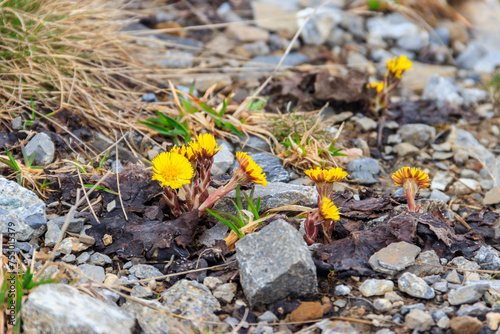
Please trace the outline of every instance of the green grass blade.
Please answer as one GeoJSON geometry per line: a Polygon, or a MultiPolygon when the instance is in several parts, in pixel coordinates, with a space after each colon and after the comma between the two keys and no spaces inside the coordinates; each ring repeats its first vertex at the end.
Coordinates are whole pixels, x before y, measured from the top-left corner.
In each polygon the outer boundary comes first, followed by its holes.
{"type": "Polygon", "coordinates": [[[241,190],[239,184],[236,189],[236,198],[237,204],[240,209],[243,209],[243,207],[241,199],[241,190]]]}
{"type": "Polygon", "coordinates": [[[207,212],[216,218],[223,222],[233,231],[237,234],[239,238],[243,238],[244,236],[244,235],[235,224],[225,219],[217,214],[213,212],[209,209],[206,209],[207,212]]]}

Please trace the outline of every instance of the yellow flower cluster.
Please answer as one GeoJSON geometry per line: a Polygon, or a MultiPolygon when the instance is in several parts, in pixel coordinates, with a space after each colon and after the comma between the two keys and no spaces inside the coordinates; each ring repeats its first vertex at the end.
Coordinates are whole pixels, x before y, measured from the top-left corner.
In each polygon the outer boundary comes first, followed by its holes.
{"type": "Polygon", "coordinates": [[[348,173],[339,168],[335,168],[327,170],[328,169],[321,169],[319,166],[315,169],[310,169],[304,172],[312,181],[320,183],[325,182],[329,183],[339,181],[346,177],[348,173]]]}
{"type": "Polygon", "coordinates": [[[337,207],[335,206],[331,200],[325,197],[322,200],[321,211],[320,209],[321,215],[324,219],[333,220],[339,220],[340,218],[339,212],[337,207]]]}
{"type": "Polygon", "coordinates": [[[153,180],[158,180],[162,186],[174,189],[180,188],[182,185],[191,183],[194,174],[194,170],[189,160],[184,156],[176,152],[163,152],[153,159],[153,180]]]}
{"type": "Polygon", "coordinates": [[[267,186],[267,182],[266,178],[265,173],[262,172],[262,168],[254,162],[250,156],[243,152],[237,152],[236,157],[241,167],[244,171],[246,178],[248,178],[248,182],[252,182],[263,185],[263,186],[267,186]]]}
{"type": "Polygon", "coordinates": [[[377,93],[380,93],[384,88],[384,82],[382,81],[380,82],[374,82],[367,84],[367,87],[370,88],[376,88],[377,93]]]}
{"type": "Polygon", "coordinates": [[[404,167],[395,172],[392,176],[393,181],[394,180],[395,184],[404,187],[406,182],[411,181],[415,182],[418,188],[427,188],[430,184],[430,179],[426,173],[414,167],[410,168],[411,167],[404,167]]]}
{"type": "Polygon", "coordinates": [[[387,66],[388,71],[394,75],[397,79],[401,79],[402,74],[412,66],[412,63],[406,56],[402,55],[399,57],[395,57],[391,60],[389,59],[386,64],[387,66]]]}

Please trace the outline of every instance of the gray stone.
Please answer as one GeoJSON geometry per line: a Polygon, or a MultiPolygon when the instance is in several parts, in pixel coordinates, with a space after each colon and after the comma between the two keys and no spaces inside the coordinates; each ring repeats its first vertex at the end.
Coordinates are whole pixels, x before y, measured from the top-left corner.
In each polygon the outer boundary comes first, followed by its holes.
{"type": "Polygon", "coordinates": [[[446,293],[448,290],[448,283],[446,282],[437,282],[432,285],[432,286],[434,290],[439,292],[446,293]]]}
{"type": "Polygon", "coordinates": [[[302,235],[284,220],[276,220],[258,232],[246,236],[236,243],[236,256],[238,260],[242,286],[245,294],[251,305],[266,304],[291,296],[308,296],[317,292],[317,284],[316,268],[313,262],[311,255],[302,235]]]}
{"type": "Polygon", "coordinates": [[[33,164],[39,166],[45,166],[49,164],[54,160],[55,150],[55,145],[47,134],[43,133],[37,133],[28,143],[25,148],[25,152],[28,157],[31,157],[34,152],[34,159],[33,164]]]}
{"type": "Polygon", "coordinates": [[[110,257],[104,254],[98,253],[97,252],[93,254],[90,257],[89,263],[93,265],[103,266],[107,264],[112,264],[112,261],[110,257]]]}
{"type": "MultiPolygon", "coordinates": [[[[271,72],[274,68],[280,61],[282,56],[280,55],[267,55],[263,56],[258,56],[253,58],[242,67],[257,67],[261,71],[267,71],[271,72]]],[[[304,54],[296,52],[292,52],[287,55],[281,66],[288,66],[293,67],[305,63],[309,61],[308,57],[304,54]]]]}
{"type": "Polygon", "coordinates": [[[179,329],[180,324],[177,318],[176,318],[163,306],[157,300],[141,300],[141,304],[130,299],[127,299],[125,303],[120,308],[133,315],[138,322],[141,328],[143,334],[169,334],[174,332],[179,329]],[[154,308],[143,305],[142,303],[150,304],[154,308]]]}
{"type": "MultiPolygon", "coordinates": [[[[103,283],[105,279],[105,272],[103,267],[87,264],[83,264],[78,267],[86,276],[87,276],[96,281],[100,283],[103,283]]],[[[81,277],[79,280],[83,283],[87,282],[89,280],[85,277],[81,277]]]]}
{"type": "Polygon", "coordinates": [[[411,144],[419,148],[421,148],[429,144],[433,140],[436,135],[436,131],[434,127],[424,124],[417,123],[415,124],[406,124],[399,128],[397,134],[399,134],[403,140],[403,141],[411,144]]]}
{"type": "Polygon", "coordinates": [[[441,191],[437,189],[433,189],[431,192],[430,198],[431,200],[442,201],[445,203],[449,203],[447,202],[452,198],[441,191]]]}
{"type": "Polygon", "coordinates": [[[82,264],[87,262],[90,258],[90,254],[87,252],[82,252],[77,258],[77,264],[82,264]]]}
{"type": "Polygon", "coordinates": [[[433,319],[431,315],[424,311],[417,309],[412,309],[405,317],[405,326],[416,331],[420,331],[422,332],[427,331],[435,324],[433,319]]]}
{"type": "Polygon", "coordinates": [[[240,151],[248,153],[255,153],[270,152],[271,150],[270,144],[264,139],[260,137],[256,136],[249,136],[248,141],[246,141],[242,143],[236,147],[236,151],[240,151]]]}
{"type": "Polygon", "coordinates": [[[129,270],[130,273],[140,279],[149,279],[161,276],[163,275],[163,273],[155,267],[151,265],[143,264],[139,264],[132,266],[129,270]]]}
{"type": "Polygon", "coordinates": [[[460,307],[455,313],[456,316],[466,316],[464,315],[473,316],[484,316],[490,309],[486,306],[484,302],[477,302],[469,306],[468,304],[462,305],[460,307]]]}
{"type": "Polygon", "coordinates": [[[473,69],[478,72],[491,73],[495,70],[496,67],[500,66],[500,50],[491,50],[475,64],[473,69]]]}
{"type": "Polygon", "coordinates": [[[454,83],[449,80],[451,79],[444,78],[436,74],[431,77],[427,83],[423,95],[423,99],[436,101],[441,104],[448,103],[452,104],[459,105],[463,104],[464,100],[459,94],[458,89],[454,83]]]}
{"type": "MultiPolygon", "coordinates": [[[[80,233],[84,226],[84,224],[86,220],[86,218],[77,218],[73,217],[70,221],[67,230],[67,232],[76,233],[80,233]]],[[[51,217],[50,220],[51,221],[59,226],[61,229],[66,220],[67,216],[62,216],[60,217],[51,217]]]]}
{"type": "Polygon", "coordinates": [[[347,171],[352,179],[358,179],[360,184],[366,185],[370,185],[379,182],[376,178],[380,171],[380,167],[376,159],[366,158],[362,158],[353,161],[349,163],[347,167],[347,171]]]}
{"type": "Polygon", "coordinates": [[[455,290],[450,290],[448,293],[448,300],[451,305],[457,305],[468,304],[473,303],[477,301],[483,296],[484,292],[488,290],[489,286],[486,284],[478,284],[474,285],[461,287],[455,290]]]}
{"type": "Polygon", "coordinates": [[[421,278],[411,273],[405,272],[398,280],[398,287],[400,291],[404,292],[413,297],[425,299],[431,299],[435,297],[435,293],[433,289],[421,278]]]}
{"type": "Polygon", "coordinates": [[[184,279],[174,284],[174,285],[162,293],[163,305],[169,309],[169,311],[179,315],[197,319],[205,318],[205,320],[216,321],[220,319],[213,313],[222,310],[219,301],[215,298],[207,287],[195,281],[191,281],[184,279]]]}
{"type": "Polygon", "coordinates": [[[28,296],[27,300],[21,309],[21,313],[23,320],[23,329],[25,333],[48,333],[61,334],[74,333],[97,334],[114,333],[118,334],[135,333],[137,329],[135,323],[135,319],[128,312],[124,311],[117,307],[106,303],[85,294],[81,294],[77,289],[71,286],[60,284],[45,284],[34,289],[28,296]]]}
{"type": "Polygon", "coordinates": [[[260,322],[264,322],[269,323],[278,322],[279,320],[279,319],[275,314],[270,311],[266,311],[260,316],[258,318],[260,322]]]}
{"type": "Polygon", "coordinates": [[[481,44],[474,42],[470,42],[467,47],[456,59],[456,65],[461,68],[468,69],[473,69],[475,65],[479,60],[485,56],[487,52],[485,48],[481,44]]]}
{"type": "Polygon", "coordinates": [[[405,36],[418,34],[421,30],[418,26],[410,21],[402,15],[394,12],[388,15],[382,16],[373,17],[366,20],[366,27],[369,35],[379,36],[384,39],[393,39],[398,40],[405,37],[405,36]]]}
{"type": "Polygon", "coordinates": [[[61,261],[68,263],[72,263],[76,261],[76,256],[73,254],[69,254],[65,255],[62,259],[61,257],[61,261]]]}
{"type": "Polygon", "coordinates": [[[235,156],[231,150],[228,146],[229,144],[225,145],[221,145],[220,151],[214,156],[214,160],[213,164],[211,168],[211,175],[221,175],[227,172],[227,171],[233,164],[235,160],[235,156]]]}
{"type": "Polygon", "coordinates": [[[427,310],[426,309],[424,304],[422,303],[415,303],[417,304],[406,305],[401,308],[401,314],[403,315],[407,314],[412,310],[417,309],[423,311],[427,310]]]}
{"type": "Polygon", "coordinates": [[[455,269],[453,269],[446,274],[445,279],[448,282],[454,284],[461,284],[463,280],[463,276],[462,278],[455,269]]]}
{"type": "Polygon", "coordinates": [[[155,93],[149,92],[151,93],[143,94],[141,98],[142,100],[143,101],[149,103],[156,103],[158,102],[158,98],[157,98],[155,93]]]}
{"type": "Polygon", "coordinates": [[[330,34],[335,30],[342,19],[342,11],[338,9],[329,7],[322,7],[315,10],[309,7],[297,12],[298,23],[300,27],[303,25],[301,36],[305,44],[316,45],[321,45],[329,41],[330,34]],[[309,20],[305,20],[307,16],[314,13],[315,15],[311,16],[309,20]]]}
{"type": "Polygon", "coordinates": [[[23,121],[21,116],[18,116],[12,120],[11,125],[13,130],[21,130],[23,125],[22,121],[23,121]]]}
{"type": "Polygon", "coordinates": [[[488,100],[488,93],[487,91],[476,88],[464,88],[466,89],[462,89],[460,93],[464,101],[464,104],[470,106],[475,106],[479,104],[488,100]]]}
{"type": "Polygon", "coordinates": [[[269,153],[251,153],[249,155],[255,163],[261,167],[266,176],[268,183],[283,182],[287,182],[290,180],[290,176],[283,166],[283,163],[281,159],[274,155],[269,153]]]}
{"type": "Polygon", "coordinates": [[[446,171],[438,171],[432,180],[430,187],[432,189],[436,189],[442,191],[446,191],[447,186],[454,180],[451,176],[450,177],[446,171]]]}
{"type": "Polygon", "coordinates": [[[24,188],[17,183],[6,179],[0,175],[0,228],[4,236],[9,233],[15,233],[16,241],[27,241],[40,236],[46,231],[47,220],[45,210],[45,203],[38,198],[36,194],[31,191],[24,188]]]}
{"type": "Polygon", "coordinates": [[[433,152],[432,157],[433,160],[447,160],[453,157],[454,155],[454,153],[450,152],[434,151],[436,152],[433,152]]]}
{"type": "Polygon", "coordinates": [[[416,259],[416,264],[410,266],[405,270],[412,273],[419,277],[431,275],[437,275],[441,273],[442,269],[439,258],[433,249],[431,250],[420,253],[416,259]],[[422,262],[422,265],[417,263],[422,262]],[[423,264],[427,262],[429,264],[423,264]]]}
{"type": "Polygon", "coordinates": [[[481,187],[478,181],[471,179],[460,178],[459,180],[454,183],[450,189],[455,195],[464,195],[473,193],[477,193],[481,192],[481,187]]]}
{"type": "MultiPolygon", "coordinates": [[[[261,206],[260,211],[261,213],[274,208],[291,204],[313,207],[317,205],[317,198],[318,194],[316,188],[312,186],[304,186],[279,182],[272,183],[268,183],[266,187],[259,185],[255,185],[254,199],[261,198],[261,206]]],[[[218,201],[214,208],[233,214],[237,214],[231,201],[236,201],[236,192],[232,191],[218,201]]],[[[247,203],[244,198],[242,201],[244,207],[246,207],[247,203]]]]}
{"type": "Polygon", "coordinates": [[[448,263],[449,266],[456,267],[459,269],[472,270],[480,269],[480,267],[476,262],[470,261],[466,259],[462,256],[458,256],[460,257],[456,257],[448,263]]]}
{"type": "Polygon", "coordinates": [[[392,303],[388,300],[384,298],[378,298],[373,301],[373,306],[375,309],[376,310],[380,312],[385,312],[389,310],[393,307],[392,303]]]}
{"type": "Polygon", "coordinates": [[[45,246],[49,247],[53,247],[55,244],[61,232],[61,230],[57,224],[50,220],[47,224],[47,231],[45,234],[45,238],[44,243],[45,241],[45,246]]]}
{"type": "Polygon", "coordinates": [[[394,275],[400,271],[404,270],[407,267],[415,263],[416,256],[420,253],[421,249],[417,246],[416,246],[403,241],[401,242],[393,243],[386,247],[378,251],[371,256],[369,260],[369,263],[375,271],[394,275]]]}
{"type": "Polygon", "coordinates": [[[335,286],[335,290],[334,292],[335,296],[346,296],[350,294],[351,292],[351,288],[346,285],[342,284],[335,286]]]}
{"type": "Polygon", "coordinates": [[[429,33],[424,30],[420,30],[412,34],[405,35],[397,40],[397,46],[403,49],[410,51],[418,52],[429,45],[429,33]]]}
{"type": "MultiPolygon", "coordinates": [[[[198,241],[204,245],[211,247],[215,244],[216,240],[224,240],[229,230],[229,228],[225,223],[221,221],[217,221],[216,225],[209,229],[204,231],[200,237],[198,241]]],[[[233,209],[235,211],[234,206],[233,209]]]]}
{"type": "Polygon", "coordinates": [[[474,258],[476,262],[480,264],[481,265],[481,269],[490,270],[498,270],[499,267],[500,269],[500,257],[495,253],[491,247],[492,246],[482,246],[476,254],[474,258]]]}
{"type": "Polygon", "coordinates": [[[343,299],[339,299],[337,300],[332,304],[335,306],[340,307],[338,308],[343,308],[347,305],[347,301],[343,299]]]}
{"type": "Polygon", "coordinates": [[[404,142],[397,144],[394,148],[399,158],[418,154],[419,153],[419,149],[415,146],[409,143],[404,142]]]}
{"type": "Polygon", "coordinates": [[[252,57],[254,57],[270,53],[270,49],[268,45],[269,44],[264,41],[258,41],[256,42],[243,44],[242,46],[245,50],[249,52],[252,57]]]}
{"type": "Polygon", "coordinates": [[[372,119],[368,117],[353,117],[353,119],[356,125],[366,132],[368,131],[375,130],[377,127],[377,122],[372,119]]]}
{"type": "Polygon", "coordinates": [[[174,51],[165,51],[164,56],[156,60],[155,62],[164,67],[174,69],[180,69],[192,67],[194,55],[190,52],[174,51]]]}
{"type": "Polygon", "coordinates": [[[237,285],[234,283],[226,283],[217,287],[213,292],[213,296],[217,298],[217,299],[225,302],[226,303],[231,303],[235,296],[237,289],[237,285]]]}
{"type": "Polygon", "coordinates": [[[124,168],[122,162],[119,160],[112,160],[111,163],[111,171],[114,173],[120,173],[122,172],[124,168]]]}
{"type": "Polygon", "coordinates": [[[361,332],[355,328],[349,323],[344,321],[334,321],[328,320],[326,319],[316,324],[316,327],[320,329],[322,334],[360,334],[361,332]]]}
{"type": "Polygon", "coordinates": [[[433,319],[439,328],[444,329],[448,328],[450,326],[448,326],[450,319],[443,310],[435,310],[431,312],[431,315],[433,319]]]}
{"type": "Polygon", "coordinates": [[[213,290],[219,286],[223,284],[221,280],[218,277],[208,276],[204,278],[203,284],[211,290],[213,290]]]}
{"type": "Polygon", "coordinates": [[[131,296],[139,298],[148,298],[152,296],[153,296],[153,294],[152,290],[148,287],[146,287],[141,285],[137,285],[133,287],[132,290],[131,296]]]}
{"type": "Polygon", "coordinates": [[[403,298],[396,293],[397,292],[392,291],[391,292],[387,292],[384,294],[384,298],[392,302],[392,303],[397,302],[403,301],[403,298]]]}
{"type": "Polygon", "coordinates": [[[393,282],[389,280],[367,279],[359,286],[359,290],[363,296],[368,297],[379,295],[384,295],[385,293],[393,291],[394,286],[393,282]]]}

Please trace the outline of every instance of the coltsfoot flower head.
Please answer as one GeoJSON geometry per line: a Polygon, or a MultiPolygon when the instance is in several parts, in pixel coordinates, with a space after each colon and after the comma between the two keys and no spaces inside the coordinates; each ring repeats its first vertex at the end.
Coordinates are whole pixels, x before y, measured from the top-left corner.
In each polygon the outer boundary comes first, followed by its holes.
{"type": "Polygon", "coordinates": [[[187,158],[190,162],[195,160],[196,158],[195,152],[194,152],[192,147],[183,145],[182,147],[174,147],[171,151],[179,154],[182,155],[187,158]]]}
{"type": "Polygon", "coordinates": [[[194,174],[194,171],[189,160],[185,156],[175,152],[163,152],[153,159],[153,175],[152,179],[160,182],[162,186],[174,189],[180,188],[183,184],[190,184],[194,174]]]}
{"type": "Polygon", "coordinates": [[[211,158],[222,148],[217,146],[217,144],[213,135],[207,133],[201,134],[197,136],[197,141],[190,141],[189,146],[193,151],[196,156],[203,158],[211,158]]]}
{"type": "Polygon", "coordinates": [[[340,218],[338,209],[329,198],[324,197],[322,200],[321,209],[320,211],[323,218],[329,220],[339,220],[340,218]]]}
{"type": "Polygon", "coordinates": [[[237,152],[236,157],[240,165],[238,172],[244,174],[243,179],[246,178],[246,182],[252,182],[266,186],[267,184],[265,173],[262,172],[262,168],[254,162],[250,156],[243,152],[237,152]]]}
{"type": "Polygon", "coordinates": [[[387,62],[387,67],[388,71],[394,75],[397,79],[401,79],[402,74],[412,66],[412,63],[406,56],[402,55],[399,57],[394,57],[394,59],[389,59],[387,62]]]}
{"type": "Polygon", "coordinates": [[[393,174],[392,178],[396,185],[402,186],[405,190],[405,194],[407,199],[408,207],[408,211],[413,212],[418,211],[418,207],[415,206],[415,196],[419,189],[428,187],[430,184],[430,179],[426,173],[416,168],[404,167],[393,174]]]}
{"type": "Polygon", "coordinates": [[[377,93],[380,93],[384,88],[384,82],[382,81],[380,82],[372,82],[368,84],[367,85],[368,88],[376,88],[377,93]]]}
{"type": "Polygon", "coordinates": [[[309,178],[315,182],[320,183],[326,182],[329,183],[339,181],[346,177],[348,174],[340,168],[333,168],[328,170],[318,167],[315,169],[310,169],[304,172],[309,178]]]}
{"type": "Polygon", "coordinates": [[[430,184],[430,180],[428,176],[425,172],[418,169],[414,167],[404,167],[395,172],[392,176],[393,181],[394,180],[395,184],[404,187],[408,187],[408,182],[415,182],[418,188],[427,188],[430,184]]]}

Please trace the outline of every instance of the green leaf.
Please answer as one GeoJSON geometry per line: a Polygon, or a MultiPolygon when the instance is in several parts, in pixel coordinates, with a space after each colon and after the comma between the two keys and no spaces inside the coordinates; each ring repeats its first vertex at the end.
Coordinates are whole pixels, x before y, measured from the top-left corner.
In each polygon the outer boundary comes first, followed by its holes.
{"type": "Polygon", "coordinates": [[[243,215],[243,214],[234,201],[231,201],[237,212],[239,218],[236,222],[240,228],[246,225],[245,219],[243,215]]]}
{"type": "Polygon", "coordinates": [[[231,131],[235,134],[241,137],[245,137],[245,135],[240,131],[232,124],[228,122],[224,122],[223,125],[223,126],[231,131]]]}
{"type": "Polygon", "coordinates": [[[244,236],[244,235],[235,224],[225,219],[217,214],[213,212],[209,209],[206,209],[207,212],[216,218],[222,221],[223,222],[232,230],[237,234],[239,238],[243,238],[244,236]]]}
{"type": "Polygon", "coordinates": [[[239,208],[242,209],[243,209],[243,207],[241,199],[241,190],[239,184],[236,189],[236,200],[239,208]]]}
{"type": "MultiPolygon", "coordinates": [[[[104,191],[110,193],[114,195],[118,195],[120,194],[107,188],[103,186],[97,186],[96,189],[99,190],[104,191]]],[[[88,184],[84,184],[84,186],[90,188],[94,187],[94,185],[88,184]]]]}
{"type": "MultiPolygon", "coordinates": [[[[248,203],[249,211],[250,209],[254,216],[255,221],[256,220],[259,219],[259,213],[258,211],[252,202],[252,198],[245,194],[244,192],[244,195],[248,203]]],[[[260,201],[260,198],[259,199],[260,201]]]]}

